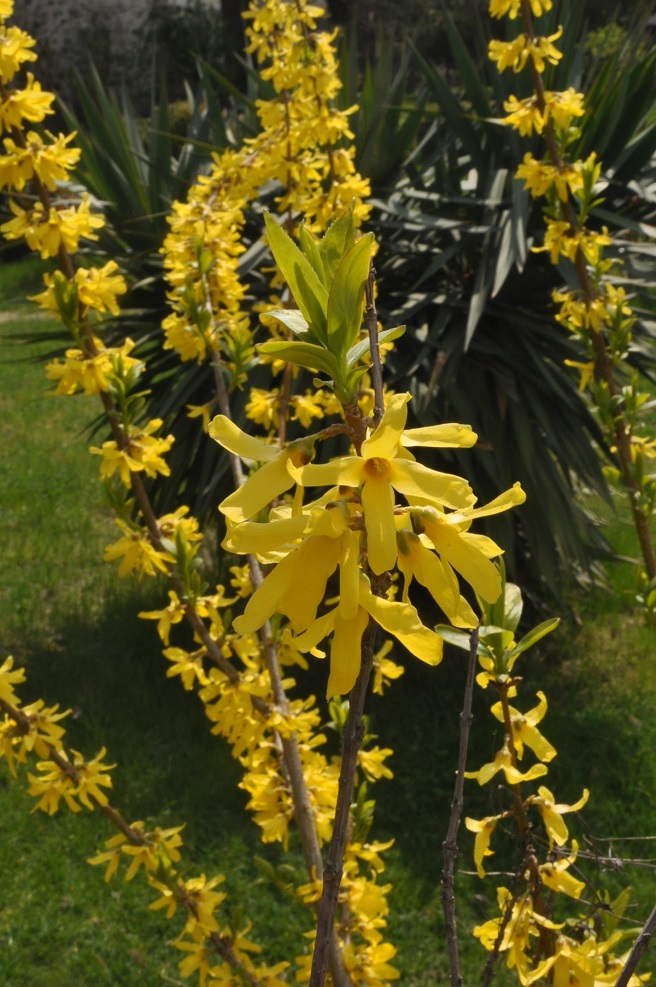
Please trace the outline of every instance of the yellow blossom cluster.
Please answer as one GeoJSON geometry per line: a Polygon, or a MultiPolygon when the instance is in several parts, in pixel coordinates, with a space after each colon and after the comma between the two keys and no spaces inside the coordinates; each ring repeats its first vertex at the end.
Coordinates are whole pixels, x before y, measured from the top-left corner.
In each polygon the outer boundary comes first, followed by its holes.
{"type": "Polygon", "coordinates": [[[67,349],[63,360],[57,359],[50,362],[46,368],[47,378],[58,382],[54,393],[70,395],[81,389],[86,395],[96,395],[110,390],[110,381],[118,372],[123,373],[141,365],[140,361],[130,355],[134,347],[134,342],[128,337],[120,347],[107,348],[98,337],[91,337],[96,354],[88,357],[85,351],[78,347],[67,349]]]}
{"type": "Polygon", "coordinates": [[[579,849],[576,840],[569,841],[569,830],[563,816],[581,810],[590,796],[587,788],[574,804],[559,803],[551,790],[543,784],[527,790],[526,785],[545,777],[557,752],[538,727],[547,713],[547,700],[543,692],[537,692],[538,703],[526,712],[510,703],[523,679],[515,674],[515,665],[521,654],[557,626],[558,620],[545,621],[517,642],[514,633],[521,617],[522,603],[519,587],[505,583],[498,604],[484,604],[477,652],[482,669],[476,680],[483,689],[493,688],[498,697],[490,712],[503,727],[503,741],[493,760],[475,771],[464,772],[483,786],[502,776],[505,784],[499,785],[495,814],[479,819],[467,817],[464,824],[474,835],[474,860],[479,877],[485,878],[485,860],[492,856],[491,841],[497,831],[513,829],[513,839],[524,847],[513,892],[502,886],[497,889],[499,916],[476,927],[474,933],[486,950],[503,955],[509,969],[513,969],[523,987],[547,978],[556,985],[583,983],[596,987],[614,983],[623,961],[611,951],[623,936],[614,934],[603,940],[601,933],[603,926],[586,916],[580,920],[556,920],[562,897],[579,901],[587,884],[573,873],[579,849]],[[534,763],[525,769],[521,766],[528,748],[534,756],[534,763]],[[541,840],[533,817],[539,818],[547,840],[541,840]],[[540,845],[546,846],[546,855],[540,859],[540,845]]]}
{"type": "MultiPolygon", "coordinates": [[[[8,239],[24,239],[30,248],[45,258],[57,256],[61,250],[70,253],[76,252],[81,239],[97,239],[96,231],[104,225],[103,216],[92,213],[88,195],[72,200],[70,192],[63,189],[79,159],[80,150],[69,146],[76,135],[53,134],[45,128],[41,130],[27,129],[26,125],[41,124],[53,111],[54,94],[43,91],[31,71],[21,85],[17,80],[23,63],[36,61],[35,41],[24,31],[5,22],[13,13],[13,3],[7,1],[0,12],[0,134],[4,133],[0,158],[0,187],[20,194],[8,201],[14,217],[2,225],[1,231],[8,239]]],[[[108,278],[110,272],[91,269],[81,277],[80,303],[88,309],[116,311],[116,296],[126,289],[121,277],[108,278]]],[[[60,309],[51,296],[52,282],[45,281],[49,290],[37,298],[46,308],[60,309]]]]}
{"type": "MultiPolygon", "coordinates": [[[[295,226],[302,215],[306,228],[321,231],[354,201],[354,218],[359,226],[370,210],[362,201],[369,193],[369,184],[356,172],[348,120],[350,112],[336,108],[334,101],[340,85],[333,32],[320,31],[318,22],[324,11],[303,0],[253,0],[246,12],[248,52],[275,93],[271,99],[255,101],[262,132],[237,150],[229,148],[214,156],[210,174],[200,176],[185,202],[175,202],[170,219],[171,229],[163,248],[172,311],[163,322],[167,348],[175,349],[181,359],[202,361],[210,352],[218,353],[235,375],[252,356],[249,319],[242,306],[246,288],[239,275],[238,262],[245,248],[242,241],[246,209],[265,186],[277,188],[276,206],[295,226]]],[[[305,396],[296,400],[295,416],[301,421],[321,410],[305,396]]],[[[274,402],[263,401],[253,414],[273,423],[277,411],[274,402]]]]}
{"type": "Polygon", "coordinates": [[[42,758],[36,765],[38,774],[28,773],[29,794],[39,799],[35,807],[51,814],[56,812],[62,798],[73,812],[80,812],[80,803],[90,809],[106,805],[108,800],[103,788],[111,787],[111,779],[108,773],[112,766],[103,763],[104,748],[92,760],[85,760],[78,751],[67,752],[63,742],[65,730],[60,724],[72,711],[60,712],[58,706],[47,708],[41,699],[24,706],[14,688],[26,680],[23,668],[15,668],[13,659],[10,655],[0,667],[0,708],[4,714],[0,727],[0,754],[6,758],[10,772],[15,776],[17,764],[25,764],[28,754],[33,753],[42,758]]]}

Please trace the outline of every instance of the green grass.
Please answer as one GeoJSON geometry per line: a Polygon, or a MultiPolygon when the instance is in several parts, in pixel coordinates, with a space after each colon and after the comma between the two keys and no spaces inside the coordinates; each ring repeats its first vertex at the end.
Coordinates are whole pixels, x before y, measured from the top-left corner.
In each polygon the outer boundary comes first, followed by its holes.
{"type": "MultiPolygon", "coordinates": [[[[20,324],[0,313],[0,409],[3,425],[3,454],[0,460],[0,525],[3,567],[0,582],[0,659],[11,651],[28,672],[25,700],[38,697],[74,710],[69,729],[71,746],[92,755],[105,744],[109,762],[115,762],[113,801],[129,819],[152,819],[163,825],[187,824],[184,835],[188,873],[226,872],[230,901],[254,919],[254,935],[274,960],[297,954],[308,920],[305,913],[258,880],[252,857],[261,854],[276,864],[283,858],[276,848],[263,848],[256,827],[244,811],[245,795],[238,789],[239,769],[221,742],[211,736],[197,700],[166,678],[153,623],[138,620],[137,611],[155,607],[165,594],[164,586],[118,581],[113,568],[102,563],[103,546],[113,537],[113,526],[102,510],[95,459],[85,452],[97,404],[88,398],[56,398],[49,394],[41,365],[24,359],[50,351],[51,324],[37,320],[19,323],[42,340],[29,348],[10,341],[20,324]]],[[[33,815],[23,773],[16,782],[0,767],[0,982],[7,987],[115,987],[180,983],[176,952],[167,945],[179,926],[148,910],[152,892],[141,882],[104,884],[102,871],[85,862],[111,833],[99,813],[33,815]]],[[[621,837],[648,837],[656,832],[656,671],[653,635],[632,605],[631,577],[615,566],[609,577],[620,590],[615,596],[596,591],[575,601],[582,623],[567,622],[544,649],[532,651],[522,667],[525,683],[522,705],[530,709],[536,689],[545,689],[551,705],[543,729],[560,752],[548,778],[560,801],[574,802],[585,785],[593,791],[579,838],[606,851],[609,843],[594,844],[593,837],[612,837],[616,853],[655,857],[621,837]]],[[[370,702],[372,728],[394,751],[395,780],[377,785],[376,839],[396,838],[385,879],[392,882],[390,930],[404,987],[431,987],[448,982],[440,898],[441,847],[451,800],[464,672],[462,655],[450,653],[438,670],[413,662],[387,695],[370,702]]],[[[483,956],[468,932],[489,914],[496,881],[481,882],[471,874],[471,835],[463,832],[458,889],[466,985],[479,982],[483,956]]],[[[501,735],[488,711],[490,699],[477,690],[469,768],[492,758],[501,735]]],[[[608,877],[614,889],[627,881],[635,886],[635,921],[650,911],[656,886],[651,871],[628,866],[608,877]]],[[[465,812],[475,817],[490,811],[494,787],[467,782],[465,812]]],[[[314,665],[304,683],[320,695],[324,687],[324,666],[314,665]]],[[[618,521],[624,554],[635,554],[630,531],[618,521]]],[[[503,970],[497,983],[513,982],[503,970]]],[[[501,848],[494,865],[505,860],[501,848]]]]}

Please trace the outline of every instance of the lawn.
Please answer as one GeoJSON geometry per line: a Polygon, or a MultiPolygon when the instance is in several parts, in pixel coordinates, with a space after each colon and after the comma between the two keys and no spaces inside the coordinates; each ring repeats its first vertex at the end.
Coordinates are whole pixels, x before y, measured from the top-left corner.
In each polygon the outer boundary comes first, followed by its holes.
{"type": "MultiPolygon", "coordinates": [[[[274,960],[297,953],[308,923],[305,913],[261,878],[252,858],[261,855],[277,867],[283,859],[275,848],[262,848],[257,829],[244,810],[245,796],[237,787],[239,768],[219,741],[210,735],[198,701],[166,677],[153,624],[135,616],[166,598],[163,585],[118,580],[114,569],[102,562],[103,546],[114,537],[112,520],[105,513],[97,480],[97,462],[85,452],[97,408],[92,398],[54,398],[37,359],[52,349],[52,324],[17,309],[10,299],[0,315],[0,391],[4,452],[0,462],[0,524],[3,568],[0,583],[0,661],[10,652],[28,671],[25,699],[40,697],[73,710],[69,728],[71,746],[92,755],[106,745],[108,762],[115,763],[113,801],[129,819],[152,819],[164,826],[185,824],[186,867],[189,873],[226,872],[229,900],[254,918],[254,934],[274,960]],[[27,332],[37,343],[19,344],[13,336],[27,332]]],[[[548,694],[551,709],[541,727],[560,753],[548,777],[561,802],[575,802],[585,785],[593,791],[580,825],[572,824],[586,850],[617,859],[599,867],[614,894],[627,882],[636,889],[630,919],[639,923],[653,906],[656,820],[656,668],[652,635],[633,605],[632,577],[617,565],[608,571],[615,595],[596,590],[574,600],[569,617],[543,648],[533,650],[523,667],[526,706],[539,688],[548,694]],[[646,864],[622,863],[619,858],[646,859],[646,864]]],[[[14,782],[2,764],[0,774],[0,983],[9,987],[88,987],[179,984],[178,954],[167,945],[178,928],[147,908],[153,894],[142,882],[103,884],[103,872],[85,862],[112,832],[98,813],[33,813],[23,774],[14,782]]],[[[412,663],[386,696],[370,702],[371,725],[383,745],[394,747],[394,779],[378,784],[375,838],[396,838],[385,877],[392,883],[390,930],[403,985],[422,987],[447,983],[447,967],[440,901],[441,848],[451,797],[464,673],[461,653],[449,653],[438,670],[412,663]]],[[[471,834],[462,832],[458,884],[467,985],[480,981],[481,952],[468,933],[488,913],[495,882],[480,882],[473,873],[471,834]]],[[[493,757],[500,735],[492,736],[488,697],[477,690],[470,768],[493,757]]],[[[490,810],[488,791],[469,781],[464,812],[477,818],[490,810]]],[[[611,519],[625,555],[634,552],[630,531],[621,519],[611,519]]],[[[305,685],[322,692],[324,669],[315,665],[305,685]]],[[[16,269],[10,279],[17,292],[28,284],[31,271],[16,269]]],[[[0,279],[0,294],[8,295],[6,272],[0,279]]],[[[300,856],[293,850],[291,864],[300,868],[300,856]]],[[[653,955],[642,968],[654,969],[653,955]]],[[[503,972],[497,982],[511,982],[503,972]]]]}

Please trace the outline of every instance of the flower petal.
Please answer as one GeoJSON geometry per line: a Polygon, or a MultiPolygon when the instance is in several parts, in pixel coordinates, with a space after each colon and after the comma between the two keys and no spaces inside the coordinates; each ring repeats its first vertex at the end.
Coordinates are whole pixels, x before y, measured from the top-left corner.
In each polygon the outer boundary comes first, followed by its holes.
{"type": "Polygon", "coordinates": [[[383,629],[392,634],[413,654],[421,660],[431,665],[438,665],[442,657],[443,641],[436,633],[423,625],[415,608],[410,605],[377,597],[361,582],[360,595],[360,602],[383,629]]]}
{"type": "Polygon", "coordinates": [[[366,459],[372,458],[393,459],[396,454],[407,418],[407,404],[412,395],[407,394],[396,394],[388,398],[386,410],[378,426],[373,434],[362,443],[362,456],[366,459]]]}
{"type": "Polygon", "coordinates": [[[363,608],[359,608],[355,618],[347,620],[342,619],[338,611],[335,617],[334,632],[331,650],[330,673],[327,688],[327,697],[349,693],[355,684],[361,665],[361,642],[363,633],[369,621],[369,615],[363,608]]]}
{"type": "Polygon", "coordinates": [[[396,541],[396,524],[394,514],[394,492],[386,476],[379,478],[370,477],[364,484],[362,491],[362,504],[367,534],[367,548],[369,564],[374,573],[380,574],[395,567],[397,554],[396,541]]]}
{"type": "Polygon", "coordinates": [[[469,483],[461,477],[432,470],[412,460],[398,458],[390,462],[392,486],[408,498],[416,497],[425,498],[434,503],[455,509],[464,509],[475,499],[469,483]]]}
{"type": "Polygon", "coordinates": [[[218,415],[209,423],[208,434],[224,448],[243,459],[261,462],[266,462],[275,459],[280,453],[279,447],[265,442],[242,431],[237,425],[224,415],[218,415]]]}
{"type": "Polygon", "coordinates": [[[278,451],[276,459],[266,463],[255,472],[235,491],[226,498],[219,506],[220,511],[236,523],[245,521],[257,514],[272,501],[291,487],[295,481],[287,467],[287,455],[278,451]]]}
{"type": "Polygon", "coordinates": [[[469,425],[454,423],[446,423],[433,426],[405,429],[401,437],[401,446],[410,447],[419,445],[434,448],[452,448],[456,447],[469,448],[475,445],[478,437],[469,425]]]}

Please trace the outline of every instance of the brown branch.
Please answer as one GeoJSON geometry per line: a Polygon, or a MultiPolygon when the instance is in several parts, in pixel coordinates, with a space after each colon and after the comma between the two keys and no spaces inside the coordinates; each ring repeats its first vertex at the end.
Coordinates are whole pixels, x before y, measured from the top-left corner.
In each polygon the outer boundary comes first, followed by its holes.
{"type": "Polygon", "coordinates": [[[479,629],[475,628],[471,635],[463,708],[460,717],[460,739],[456,778],[449,822],[446,838],[442,846],[444,862],[442,876],[442,890],[441,897],[445,920],[451,987],[462,987],[462,977],[460,970],[455,903],[454,884],[455,863],[458,853],[457,838],[463,807],[464,780],[470,729],[473,718],[472,709],[472,701],[479,636],[479,629]]]}
{"type": "MultiPolygon", "coordinates": [[[[293,733],[286,737],[277,735],[289,786],[291,791],[295,822],[298,828],[309,878],[322,881],[324,872],[322,855],[317,831],[315,814],[306,784],[298,737],[293,733]]],[[[270,622],[266,621],[259,634],[266,666],[270,677],[275,706],[284,715],[288,715],[289,707],[277,658],[277,645],[271,630],[270,622]]],[[[353,987],[345,965],[334,927],[329,936],[329,957],[331,976],[335,987],[353,987]]],[[[223,376],[219,354],[213,350],[212,357],[218,403],[222,412],[227,418],[232,419],[229,396],[223,376]]],[[[254,591],[262,584],[264,577],[261,566],[255,556],[249,555],[248,562],[251,581],[254,591]]],[[[246,479],[238,456],[228,453],[235,487],[241,486],[246,479]]]]}
{"type": "Polygon", "coordinates": [[[323,876],[323,882],[309,987],[323,987],[328,963],[328,946],[334,930],[334,921],[342,875],[344,854],[349,828],[350,813],[358,755],[364,732],[362,718],[367,690],[374,657],[374,644],[378,625],[371,619],[362,640],[362,660],[359,675],[349,697],[349,710],[342,735],[342,754],[336,808],[332,835],[323,876]]]}
{"type": "Polygon", "coordinates": [[[656,906],[651,913],[633,946],[624,967],[615,984],[615,987],[628,987],[632,975],[636,969],[640,960],[646,951],[656,928],[656,906]]]}

